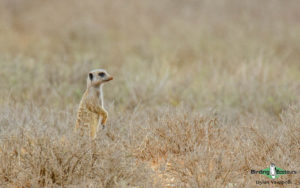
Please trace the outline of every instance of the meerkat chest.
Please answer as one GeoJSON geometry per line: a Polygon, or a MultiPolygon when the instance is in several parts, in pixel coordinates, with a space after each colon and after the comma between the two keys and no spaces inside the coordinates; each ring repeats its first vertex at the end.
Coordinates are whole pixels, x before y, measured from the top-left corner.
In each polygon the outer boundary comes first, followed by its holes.
{"type": "Polygon", "coordinates": [[[88,100],[90,105],[98,106],[103,107],[104,104],[103,100],[103,96],[102,87],[98,88],[91,88],[87,93],[87,100],[88,100]]]}

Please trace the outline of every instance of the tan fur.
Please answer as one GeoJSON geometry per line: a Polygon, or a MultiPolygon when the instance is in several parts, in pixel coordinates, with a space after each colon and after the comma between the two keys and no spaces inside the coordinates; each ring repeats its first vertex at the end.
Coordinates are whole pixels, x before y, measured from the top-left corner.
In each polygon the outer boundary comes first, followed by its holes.
{"type": "Polygon", "coordinates": [[[108,112],[104,109],[103,104],[104,104],[103,97],[102,87],[104,83],[109,81],[113,79],[105,70],[101,69],[97,69],[90,72],[87,81],[87,88],[83,95],[79,106],[75,128],[82,136],[89,131],[89,134],[92,139],[96,139],[96,134],[98,130],[100,116],[102,118],[100,123],[104,129],[108,116],[108,112]],[[99,73],[105,73],[104,77],[99,76],[99,73]],[[90,78],[90,74],[93,74],[92,79],[90,78]]]}

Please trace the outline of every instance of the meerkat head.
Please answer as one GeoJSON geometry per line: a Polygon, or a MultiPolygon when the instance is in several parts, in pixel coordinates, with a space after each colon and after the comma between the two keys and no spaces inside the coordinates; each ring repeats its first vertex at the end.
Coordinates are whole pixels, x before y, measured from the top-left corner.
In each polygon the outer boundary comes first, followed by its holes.
{"type": "Polygon", "coordinates": [[[114,79],[113,78],[113,77],[107,73],[107,71],[103,69],[96,69],[94,70],[93,70],[88,73],[87,82],[87,86],[90,87],[98,87],[102,84],[107,82],[114,79]]]}

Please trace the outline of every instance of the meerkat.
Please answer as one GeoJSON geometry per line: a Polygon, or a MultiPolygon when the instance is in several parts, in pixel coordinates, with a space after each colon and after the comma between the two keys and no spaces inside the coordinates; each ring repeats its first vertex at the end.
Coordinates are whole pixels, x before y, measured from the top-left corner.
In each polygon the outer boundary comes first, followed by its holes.
{"type": "Polygon", "coordinates": [[[96,69],[89,72],[87,78],[87,88],[82,97],[78,110],[77,114],[77,118],[75,128],[76,131],[80,130],[80,135],[83,135],[87,128],[89,130],[91,139],[95,139],[98,129],[100,123],[104,130],[106,122],[107,121],[108,115],[107,111],[104,109],[103,90],[102,91],[103,84],[113,79],[113,77],[108,74],[105,70],[101,69],[96,69]],[[101,122],[100,120],[100,116],[102,116],[101,122]]]}

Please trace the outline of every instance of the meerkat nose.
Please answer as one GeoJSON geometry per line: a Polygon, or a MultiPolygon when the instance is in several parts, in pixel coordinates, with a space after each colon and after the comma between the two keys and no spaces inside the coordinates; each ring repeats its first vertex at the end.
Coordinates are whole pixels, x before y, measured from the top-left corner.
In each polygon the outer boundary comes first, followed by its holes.
{"type": "Polygon", "coordinates": [[[108,81],[113,80],[113,77],[111,75],[108,79],[108,81]]]}

